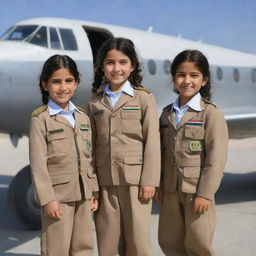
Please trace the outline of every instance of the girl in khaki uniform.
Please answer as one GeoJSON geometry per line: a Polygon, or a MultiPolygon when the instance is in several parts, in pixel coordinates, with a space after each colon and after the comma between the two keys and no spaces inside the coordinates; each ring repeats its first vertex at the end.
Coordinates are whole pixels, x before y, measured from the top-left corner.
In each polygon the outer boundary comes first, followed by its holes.
{"type": "Polygon", "coordinates": [[[93,193],[97,194],[97,181],[92,163],[91,148],[91,128],[89,119],[82,109],[76,107],[70,100],[74,94],[79,82],[79,75],[76,64],[69,56],[54,55],[45,62],[40,78],[40,87],[42,95],[43,103],[47,104],[35,110],[32,114],[30,126],[30,162],[34,186],[42,209],[42,215],[41,256],[82,256],[93,256],[93,236],[91,211],[95,211],[98,206],[97,200],[93,195],[93,193]]]}
{"type": "Polygon", "coordinates": [[[93,128],[93,134],[96,157],[97,173],[101,190],[101,194],[99,210],[96,215],[96,227],[99,256],[115,256],[119,255],[126,256],[152,256],[150,233],[150,221],[152,201],[156,188],[159,184],[160,176],[160,147],[159,122],[154,98],[150,91],[140,85],[142,78],[140,74],[140,66],[133,43],[129,39],[119,38],[114,38],[107,41],[100,50],[97,59],[93,89],[95,96],[89,103],[89,115],[93,128]]]}
{"type": "Polygon", "coordinates": [[[176,101],[164,108],[160,119],[160,123],[162,154],[162,173],[161,190],[157,193],[156,197],[161,203],[159,222],[159,243],[165,255],[172,256],[214,256],[215,254],[212,247],[212,243],[215,226],[215,212],[214,195],[220,185],[227,156],[228,135],[226,122],[222,113],[210,100],[211,93],[210,72],[208,62],[206,58],[201,52],[194,50],[186,50],[177,55],[173,61],[171,68],[171,72],[175,90],[179,95],[176,101]]]}

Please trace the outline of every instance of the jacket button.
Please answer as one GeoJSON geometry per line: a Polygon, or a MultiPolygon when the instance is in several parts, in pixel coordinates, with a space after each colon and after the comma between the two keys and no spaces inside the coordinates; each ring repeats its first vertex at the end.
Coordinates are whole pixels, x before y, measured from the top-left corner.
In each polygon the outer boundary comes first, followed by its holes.
{"type": "Polygon", "coordinates": [[[115,117],[115,116],[114,112],[112,115],[111,113],[111,117],[115,117]]]}

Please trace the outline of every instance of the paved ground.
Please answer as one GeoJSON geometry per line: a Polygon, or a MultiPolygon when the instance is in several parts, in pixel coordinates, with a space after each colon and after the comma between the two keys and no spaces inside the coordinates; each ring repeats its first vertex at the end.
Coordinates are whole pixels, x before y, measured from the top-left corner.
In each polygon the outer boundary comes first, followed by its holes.
{"type": "MultiPolygon", "coordinates": [[[[256,138],[243,140],[230,140],[230,146],[229,159],[222,184],[216,198],[217,208],[218,223],[214,241],[214,247],[218,256],[256,256],[256,138]]],[[[26,137],[21,139],[17,148],[13,147],[10,142],[8,136],[0,134],[0,256],[23,256],[27,255],[34,256],[39,256],[39,232],[27,230],[24,226],[17,222],[11,214],[7,206],[6,200],[8,185],[15,174],[28,163],[28,142],[26,137]]],[[[152,237],[155,256],[163,256],[157,244],[157,228],[158,214],[152,214],[152,237]]]]}

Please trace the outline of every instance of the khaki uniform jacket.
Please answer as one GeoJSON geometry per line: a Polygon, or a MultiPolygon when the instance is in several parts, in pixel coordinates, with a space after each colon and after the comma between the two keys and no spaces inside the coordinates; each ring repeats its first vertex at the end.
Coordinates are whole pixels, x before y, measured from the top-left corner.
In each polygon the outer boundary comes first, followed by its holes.
{"type": "Polygon", "coordinates": [[[195,193],[199,196],[209,199],[213,199],[214,195],[218,188],[223,175],[223,170],[227,159],[228,139],[228,132],[226,122],[222,113],[214,104],[208,101],[201,100],[201,106],[202,110],[198,112],[190,108],[188,110],[183,117],[177,129],[175,123],[175,112],[171,112],[172,105],[165,107],[160,118],[160,125],[162,149],[162,174],[163,190],[166,192],[172,192],[179,189],[183,192],[188,193],[195,193]]]}
{"type": "Polygon", "coordinates": [[[134,88],[134,96],[123,93],[113,109],[107,96],[102,92],[89,102],[88,112],[94,132],[93,137],[94,145],[96,149],[96,161],[98,178],[100,186],[121,185],[138,185],[159,186],[160,174],[160,144],[159,123],[156,105],[153,95],[144,88],[139,89],[134,88]]]}
{"type": "Polygon", "coordinates": [[[43,106],[33,112],[30,124],[30,163],[33,181],[38,198],[42,206],[54,200],[61,202],[78,201],[84,198],[89,200],[92,196],[92,192],[98,190],[97,180],[93,167],[91,139],[91,128],[89,118],[85,113],[81,113],[77,111],[74,112],[76,122],[75,129],[61,114],[50,116],[47,106],[43,106]]]}

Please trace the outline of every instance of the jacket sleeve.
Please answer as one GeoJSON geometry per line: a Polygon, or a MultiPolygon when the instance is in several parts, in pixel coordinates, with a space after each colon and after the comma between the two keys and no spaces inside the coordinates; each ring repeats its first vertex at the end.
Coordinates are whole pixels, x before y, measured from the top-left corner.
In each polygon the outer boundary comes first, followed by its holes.
{"type": "Polygon", "coordinates": [[[33,183],[41,206],[45,205],[50,202],[56,200],[56,198],[48,171],[47,164],[47,146],[45,126],[44,121],[36,117],[32,117],[30,123],[29,147],[29,154],[31,171],[33,183]]]}
{"type": "Polygon", "coordinates": [[[145,96],[146,98],[143,105],[142,122],[142,129],[144,145],[143,158],[144,158],[141,178],[140,185],[149,186],[154,186],[158,187],[160,180],[160,143],[159,124],[159,120],[158,116],[156,103],[154,98],[151,93],[145,96]]]}
{"type": "Polygon", "coordinates": [[[222,112],[218,109],[214,108],[206,115],[205,140],[205,161],[201,174],[197,191],[197,195],[204,198],[212,200],[220,184],[221,180],[223,176],[223,172],[226,162],[227,158],[228,146],[228,132],[227,125],[222,112]]]}
{"type": "Polygon", "coordinates": [[[91,127],[91,131],[92,137],[91,136],[92,144],[92,163],[93,173],[95,177],[93,183],[93,196],[98,197],[98,194],[99,188],[97,176],[96,169],[96,157],[95,153],[96,137],[96,130],[95,121],[92,113],[91,106],[89,103],[88,108],[88,115],[90,122],[91,127]]]}

